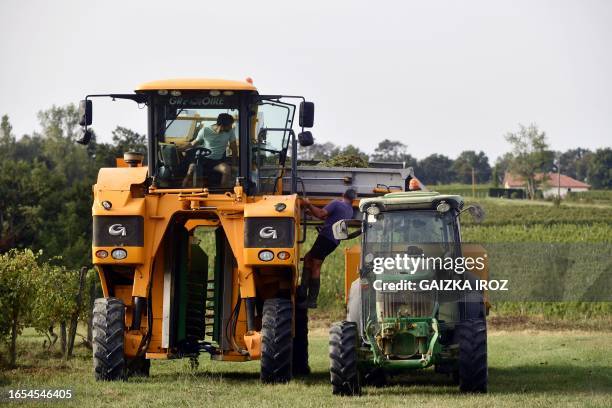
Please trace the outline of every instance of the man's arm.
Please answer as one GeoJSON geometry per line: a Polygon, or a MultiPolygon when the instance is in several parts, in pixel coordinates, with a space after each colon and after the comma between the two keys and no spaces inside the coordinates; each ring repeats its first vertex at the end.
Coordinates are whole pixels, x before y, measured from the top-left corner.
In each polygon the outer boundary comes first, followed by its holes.
{"type": "Polygon", "coordinates": [[[304,198],[302,198],[302,202],[307,208],[310,213],[315,217],[319,219],[324,220],[329,216],[328,211],[324,208],[320,208],[315,206],[310,203],[308,199],[304,198]]]}

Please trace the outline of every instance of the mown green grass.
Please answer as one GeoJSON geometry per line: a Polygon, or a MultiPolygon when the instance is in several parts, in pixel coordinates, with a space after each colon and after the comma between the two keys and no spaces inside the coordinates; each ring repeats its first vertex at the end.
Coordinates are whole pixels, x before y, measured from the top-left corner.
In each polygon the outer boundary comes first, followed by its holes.
{"type": "MultiPolygon", "coordinates": [[[[311,334],[310,347],[312,375],[284,385],[262,385],[259,380],[259,362],[237,363],[212,362],[204,354],[200,358],[200,367],[191,371],[187,360],[154,361],[151,370],[151,377],[114,383],[96,383],[93,378],[90,350],[79,347],[75,358],[67,362],[52,358],[40,350],[42,340],[30,332],[20,338],[21,366],[15,370],[0,372],[2,393],[9,389],[72,388],[75,398],[64,405],[84,407],[124,406],[137,407],[318,407],[322,406],[349,407],[375,406],[380,407],[411,406],[440,407],[547,407],[551,406],[604,407],[612,406],[612,355],[609,351],[612,336],[611,332],[491,332],[489,338],[489,393],[485,395],[462,395],[445,375],[436,374],[430,369],[395,379],[389,386],[382,388],[365,388],[362,397],[332,397],[329,382],[326,334],[322,331],[311,334]]],[[[54,401],[47,406],[61,406],[54,401]]],[[[42,405],[38,403],[14,406],[42,405]]]]}

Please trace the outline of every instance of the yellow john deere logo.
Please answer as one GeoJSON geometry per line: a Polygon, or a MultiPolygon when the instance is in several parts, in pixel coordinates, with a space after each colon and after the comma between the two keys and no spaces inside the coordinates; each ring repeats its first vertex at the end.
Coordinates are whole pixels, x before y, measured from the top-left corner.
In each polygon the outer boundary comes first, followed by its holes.
{"type": "Polygon", "coordinates": [[[264,239],[272,238],[273,239],[277,239],[277,233],[275,229],[269,226],[262,228],[259,233],[260,237],[264,239]]]}

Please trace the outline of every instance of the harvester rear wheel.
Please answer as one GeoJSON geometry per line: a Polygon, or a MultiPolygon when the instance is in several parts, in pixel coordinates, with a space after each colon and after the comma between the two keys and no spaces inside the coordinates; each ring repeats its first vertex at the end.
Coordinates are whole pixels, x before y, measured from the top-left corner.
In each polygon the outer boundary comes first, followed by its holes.
{"type": "Polygon", "coordinates": [[[95,377],[97,381],[109,381],[124,380],[126,377],[124,347],[125,307],[123,303],[120,299],[110,297],[96,299],[93,314],[93,361],[95,377]]]}
{"type": "Polygon", "coordinates": [[[329,348],[330,364],[330,374],[332,386],[332,391],[334,395],[360,395],[361,391],[357,361],[357,351],[358,339],[357,324],[353,322],[343,321],[333,325],[330,330],[329,348]]]}
{"type": "Polygon", "coordinates": [[[486,321],[483,319],[469,319],[461,322],[457,327],[459,344],[459,387],[462,392],[487,393],[488,377],[487,352],[487,332],[486,321]]]}
{"type": "Polygon", "coordinates": [[[127,367],[127,376],[130,377],[134,376],[135,377],[149,377],[150,373],[151,360],[141,357],[126,361],[127,367]]]}
{"type": "Polygon", "coordinates": [[[295,319],[295,335],[293,341],[293,376],[306,375],[312,373],[308,363],[309,356],[308,351],[308,309],[304,307],[300,307],[296,306],[295,319]]]}
{"type": "Polygon", "coordinates": [[[292,377],[292,350],[293,346],[292,331],[292,305],[290,299],[285,299],[275,298],[264,301],[262,323],[261,368],[261,381],[265,383],[277,383],[290,381],[292,377]]]}

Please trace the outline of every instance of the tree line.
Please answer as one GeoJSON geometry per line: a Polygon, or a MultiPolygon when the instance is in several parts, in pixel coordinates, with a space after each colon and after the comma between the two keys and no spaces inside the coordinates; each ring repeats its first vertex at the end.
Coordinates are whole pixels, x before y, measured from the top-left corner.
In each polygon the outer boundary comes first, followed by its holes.
{"type": "Polygon", "coordinates": [[[545,133],[533,124],[528,126],[520,125],[517,131],[508,133],[503,137],[509,144],[509,151],[492,163],[484,151],[465,150],[454,159],[442,154],[432,154],[422,159],[417,159],[409,153],[409,146],[400,141],[387,139],[380,141],[372,154],[367,154],[354,145],[340,146],[327,142],[300,149],[299,157],[308,161],[322,162],[321,165],[366,167],[369,162],[399,162],[414,169],[417,177],[425,184],[446,184],[455,183],[468,184],[472,183],[472,170],[476,183],[490,183],[496,187],[502,184],[506,171],[522,176],[528,181],[533,179],[533,175],[540,172],[556,171],[559,165],[562,173],[580,181],[591,184],[594,189],[612,189],[612,149],[604,148],[593,151],[585,148],[577,148],[559,152],[551,149],[545,133]]]}

